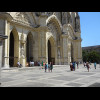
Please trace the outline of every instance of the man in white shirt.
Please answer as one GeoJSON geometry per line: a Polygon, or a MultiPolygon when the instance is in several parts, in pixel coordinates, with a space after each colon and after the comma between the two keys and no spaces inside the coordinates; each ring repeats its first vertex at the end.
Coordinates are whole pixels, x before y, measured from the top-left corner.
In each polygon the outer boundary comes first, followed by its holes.
{"type": "Polygon", "coordinates": [[[19,61],[17,63],[18,67],[21,67],[22,66],[19,61]]]}
{"type": "Polygon", "coordinates": [[[33,66],[34,66],[34,62],[31,62],[30,60],[30,67],[33,66]]]}

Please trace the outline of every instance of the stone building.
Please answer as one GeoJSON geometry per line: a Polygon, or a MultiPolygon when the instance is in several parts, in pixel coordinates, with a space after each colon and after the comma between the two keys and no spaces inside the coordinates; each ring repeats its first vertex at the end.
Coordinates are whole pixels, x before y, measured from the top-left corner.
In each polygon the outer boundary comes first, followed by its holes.
{"type": "Polygon", "coordinates": [[[53,61],[54,64],[59,65],[69,64],[72,61],[82,61],[82,52],[81,43],[82,39],[81,38],[80,19],[78,12],[0,12],[0,33],[1,33],[8,36],[8,38],[9,39],[5,40],[3,50],[3,59],[2,63],[4,67],[15,66],[16,66],[18,60],[24,66],[26,66],[26,63],[30,61],[36,61],[43,62],[41,61],[48,62],[53,61]]]}
{"type": "Polygon", "coordinates": [[[82,47],[82,51],[83,50],[88,52],[95,51],[99,53],[100,53],[100,45],[96,45],[94,46],[82,47]]]}

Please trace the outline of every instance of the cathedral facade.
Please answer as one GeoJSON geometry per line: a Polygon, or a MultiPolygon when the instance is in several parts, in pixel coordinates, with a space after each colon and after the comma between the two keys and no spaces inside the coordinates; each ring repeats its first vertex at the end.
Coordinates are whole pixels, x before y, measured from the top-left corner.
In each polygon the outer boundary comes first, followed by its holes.
{"type": "Polygon", "coordinates": [[[52,61],[55,65],[63,65],[68,64],[71,62],[76,61],[81,62],[82,60],[82,52],[81,43],[82,39],[81,38],[80,19],[78,12],[0,12],[0,34],[7,35],[8,37],[9,38],[4,41],[3,52],[2,63],[4,67],[17,66],[17,62],[20,61],[20,63],[24,66],[26,66],[26,63],[32,61],[37,61],[42,62],[42,61],[50,63],[48,62],[52,61]]]}

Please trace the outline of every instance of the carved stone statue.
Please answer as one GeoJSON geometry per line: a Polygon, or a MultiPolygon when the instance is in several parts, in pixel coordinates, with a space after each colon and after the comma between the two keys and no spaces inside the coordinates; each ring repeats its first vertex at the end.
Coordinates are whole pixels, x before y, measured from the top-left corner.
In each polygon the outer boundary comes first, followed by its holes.
{"type": "Polygon", "coordinates": [[[25,51],[23,45],[21,49],[21,54],[22,58],[25,58],[25,51]]]}
{"type": "Polygon", "coordinates": [[[71,15],[68,13],[67,14],[67,23],[72,23],[71,15]]]}
{"type": "Polygon", "coordinates": [[[62,57],[61,56],[60,53],[60,49],[58,47],[58,58],[62,57]]]}
{"type": "Polygon", "coordinates": [[[78,15],[76,17],[76,23],[75,21],[76,27],[75,31],[78,32],[80,32],[80,19],[78,15]]]}
{"type": "Polygon", "coordinates": [[[25,43],[24,36],[24,34],[22,34],[21,37],[21,43],[25,43]]]}
{"type": "Polygon", "coordinates": [[[61,17],[62,15],[61,21],[62,19],[62,23],[63,25],[67,23],[67,17],[65,12],[62,12],[62,13],[61,17]]]}

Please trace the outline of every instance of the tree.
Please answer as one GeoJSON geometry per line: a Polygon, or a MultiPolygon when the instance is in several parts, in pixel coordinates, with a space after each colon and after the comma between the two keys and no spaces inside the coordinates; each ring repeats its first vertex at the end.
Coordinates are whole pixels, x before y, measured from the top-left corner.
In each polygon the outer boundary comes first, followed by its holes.
{"type": "Polygon", "coordinates": [[[85,50],[82,52],[83,60],[85,63],[88,59],[88,54],[85,50]]]}
{"type": "Polygon", "coordinates": [[[84,50],[82,53],[83,57],[83,61],[85,62],[88,61],[89,63],[89,61],[93,63],[95,62],[99,63],[100,61],[100,53],[96,51],[92,51],[88,52],[84,50]]]}

